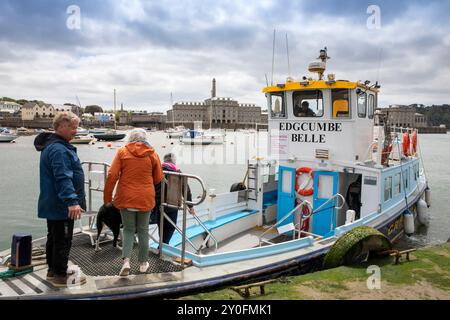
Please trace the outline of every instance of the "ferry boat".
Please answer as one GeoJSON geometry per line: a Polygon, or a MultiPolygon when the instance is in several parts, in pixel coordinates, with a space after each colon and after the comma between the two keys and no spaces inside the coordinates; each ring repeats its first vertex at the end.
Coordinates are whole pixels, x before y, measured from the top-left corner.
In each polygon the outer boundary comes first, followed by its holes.
{"type": "MultiPolygon", "coordinates": [[[[150,268],[146,274],[138,274],[137,253],[133,253],[131,275],[125,278],[118,275],[121,265],[121,251],[107,242],[107,234],[102,237],[101,250],[96,250],[95,209],[92,202],[92,193],[103,191],[92,179],[104,177],[109,164],[103,163],[84,163],[88,180],[88,211],[85,215],[89,222],[85,226],[80,220],[74,236],[70,259],[75,275],[81,270],[87,277],[87,283],[81,286],[73,285],[59,290],[45,279],[47,268],[39,257],[44,251],[46,238],[34,240],[32,266],[25,270],[6,265],[12,260],[10,249],[1,253],[4,275],[0,282],[0,299],[117,299],[176,296],[244,282],[261,280],[287,273],[303,273],[367,259],[372,252],[389,252],[392,244],[404,234],[412,234],[419,223],[427,224],[430,195],[416,131],[410,128],[394,128],[376,112],[379,90],[379,86],[375,84],[337,80],[331,74],[323,79],[328,57],[326,50],[321,50],[319,61],[309,65],[309,70],[318,73],[318,79],[304,78],[297,81],[289,77],[286,82],[264,88],[269,110],[269,141],[270,159],[257,158],[248,162],[247,173],[243,181],[233,184],[229,193],[215,194],[213,189],[206,191],[202,178],[185,173],[166,172],[167,188],[161,188],[162,210],[166,204],[180,208],[179,221],[175,222],[177,230],[168,244],[162,244],[153,225],[150,231],[150,268]],[[202,187],[201,196],[192,202],[185,201],[181,194],[180,184],[186,184],[188,180],[197,180],[202,187]],[[187,215],[187,204],[195,205],[196,215],[187,215]]],[[[13,248],[13,257],[18,251],[13,248]]]]}

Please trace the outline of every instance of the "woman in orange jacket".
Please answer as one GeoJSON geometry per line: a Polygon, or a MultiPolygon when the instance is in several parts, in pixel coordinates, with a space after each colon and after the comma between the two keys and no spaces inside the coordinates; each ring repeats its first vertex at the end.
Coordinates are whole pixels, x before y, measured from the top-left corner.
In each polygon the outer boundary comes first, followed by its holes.
{"type": "Polygon", "coordinates": [[[133,129],[130,133],[129,142],[123,147],[118,150],[109,170],[104,191],[104,204],[108,204],[112,202],[112,194],[118,180],[118,183],[114,198],[114,206],[120,209],[124,231],[123,229],[122,250],[123,265],[119,275],[126,276],[130,273],[130,259],[132,251],[135,231],[137,231],[139,243],[139,252],[138,256],[140,265],[140,272],[145,273],[148,269],[149,265],[148,261],[149,235],[148,233],[150,212],[155,207],[155,190],[154,185],[160,183],[163,178],[163,173],[161,168],[159,156],[146,140],[146,132],[142,129],[133,129]]]}

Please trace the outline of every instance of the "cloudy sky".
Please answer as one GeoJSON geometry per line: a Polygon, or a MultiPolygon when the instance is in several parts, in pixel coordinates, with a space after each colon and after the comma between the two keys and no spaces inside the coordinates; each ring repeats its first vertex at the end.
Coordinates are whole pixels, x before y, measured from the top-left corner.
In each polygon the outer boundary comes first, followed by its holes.
{"type": "Polygon", "coordinates": [[[285,37],[289,38],[291,74],[297,80],[303,75],[312,76],[307,71],[307,64],[317,57],[319,49],[327,45],[329,54],[328,71],[335,73],[338,79],[379,81],[382,86],[380,105],[417,103],[432,104],[450,103],[450,1],[381,1],[339,0],[233,1],[191,0],[187,1],[91,0],[76,1],[32,0],[0,0],[0,96],[42,100],[52,103],[76,102],[77,95],[82,105],[99,104],[107,108],[113,107],[113,89],[117,88],[117,103],[123,102],[127,109],[145,109],[151,111],[163,111],[169,108],[171,91],[174,101],[198,101],[209,97],[212,77],[217,79],[217,96],[232,97],[243,103],[256,103],[264,107],[265,101],[261,89],[266,85],[265,74],[271,80],[273,30],[277,29],[274,82],[283,82],[288,74],[285,37]],[[380,10],[380,20],[374,20],[376,14],[368,9],[369,5],[377,5],[380,10]],[[67,10],[72,4],[80,8],[80,20],[76,20],[78,12],[67,10]]]}

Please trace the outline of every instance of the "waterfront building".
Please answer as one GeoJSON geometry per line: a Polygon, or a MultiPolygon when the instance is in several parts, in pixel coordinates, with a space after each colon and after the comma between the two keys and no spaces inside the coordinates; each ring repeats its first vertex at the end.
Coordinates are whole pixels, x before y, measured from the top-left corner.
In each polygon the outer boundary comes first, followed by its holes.
{"type": "Polygon", "coordinates": [[[115,117],[113,113],[96,112],[95,111],[94,116],[95,121],[104,122],[113,122],[115,121],[115,117]]]}
{"type": "Polygon", "coordinates": [[[0,101],[0,112],[4,113],[8,113],[13,114],[20,112],[22,105],[19,104],[15,102],[5,101],[0,101]]]}
{"type": "Polygon", "coordinates": [[[387,108],[383,108],[377,109],[386,115],[386,119],[390,124],[398,127],[413,128],[427,127],[427,121],[425,115],[416,112],[415,105],[391,105],[387,108]]]}
{"type": "Polygon", "coordinates": [[[236,128],[239,127],[254,127],[264,121],[263,124],[267,125],[267,115],[264,117],[261,112],[261,107],[254,104],[240,103],[238,101],[228,97],[216,97],[216,82],[214,78],[212,84],[211,97],[203,101],[189,102],[178,102],[173,105],[171,110],[167,110],[167,121],[172,124],[188,126],[195,121],[201,121],[204,127],[236,128]]]}

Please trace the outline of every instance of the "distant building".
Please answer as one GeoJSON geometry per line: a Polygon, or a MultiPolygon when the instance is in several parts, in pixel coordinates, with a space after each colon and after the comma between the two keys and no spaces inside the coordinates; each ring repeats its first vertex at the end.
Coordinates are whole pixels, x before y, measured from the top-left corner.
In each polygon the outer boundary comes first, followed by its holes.
{"type": "Polygon", "coordinates": [[[58,104],[50,104],[53,106],[55,114],[56,115],[62,112],[71,112],[72,110],[72,106],[68,105],[58,104]]]}
{"type": "Polygon", "coordinates": [[[427,127],[427,121],[425,115],[418,113],[413,105],[409,106],[403,105],[391,105],[387,108],[379,108],[378,110],[385,114],[387,116],[387,120],[390,125],[407,128],[412,128],[427,127]]]}
{"type": "Polygon", "coordinates": [[[39,104],[38,104],[34,102],[27,102],[22,106],[21,113],[22,120],[34,120],[36,115],[40,114],[39,113],[39,108],[40,108],[39,104]]]}
{"type": "Polygon", "coordinates": [[[115,121],[115,117],[113,113],[105,113],[95,112],[94,114],[94,118],[96,121],[103,122],[113,122],[115,121]]]}
{"type": "Polygon", "coordinates": [[[0,112],[4,113],[8,113],[12,114],[19,113],[21,109],[22,105],[19,104],[14,102],[4,101],[0,101],[0,112]]]}
{"type": "Polygon", "coordinates": [[[167,115],[161,112],[152,112],[142,111],[140,112],[132,112],[129,120],[132,126],[156,126],[161,127],[165,125],[167,121],[167,115]]]}
{"type": "Polygon", "coordinates": [[[242,104],[237,101],[230,98],[216,97],[216,82],[213,78],[211,94],[211,98],[206,99],[202,102],[178,102],[173,105],[171,110],[167,111],[167,119],[168,123],[185,124],[193,123],[195,121],[203,121],[203,127],[209,127],[209,123],[213,127],[236,127],[240,125],[253,126],[265,119],[264,124],[267,124],[267,117],[262,117],[261,107],[251,104],[242,104]]]}

